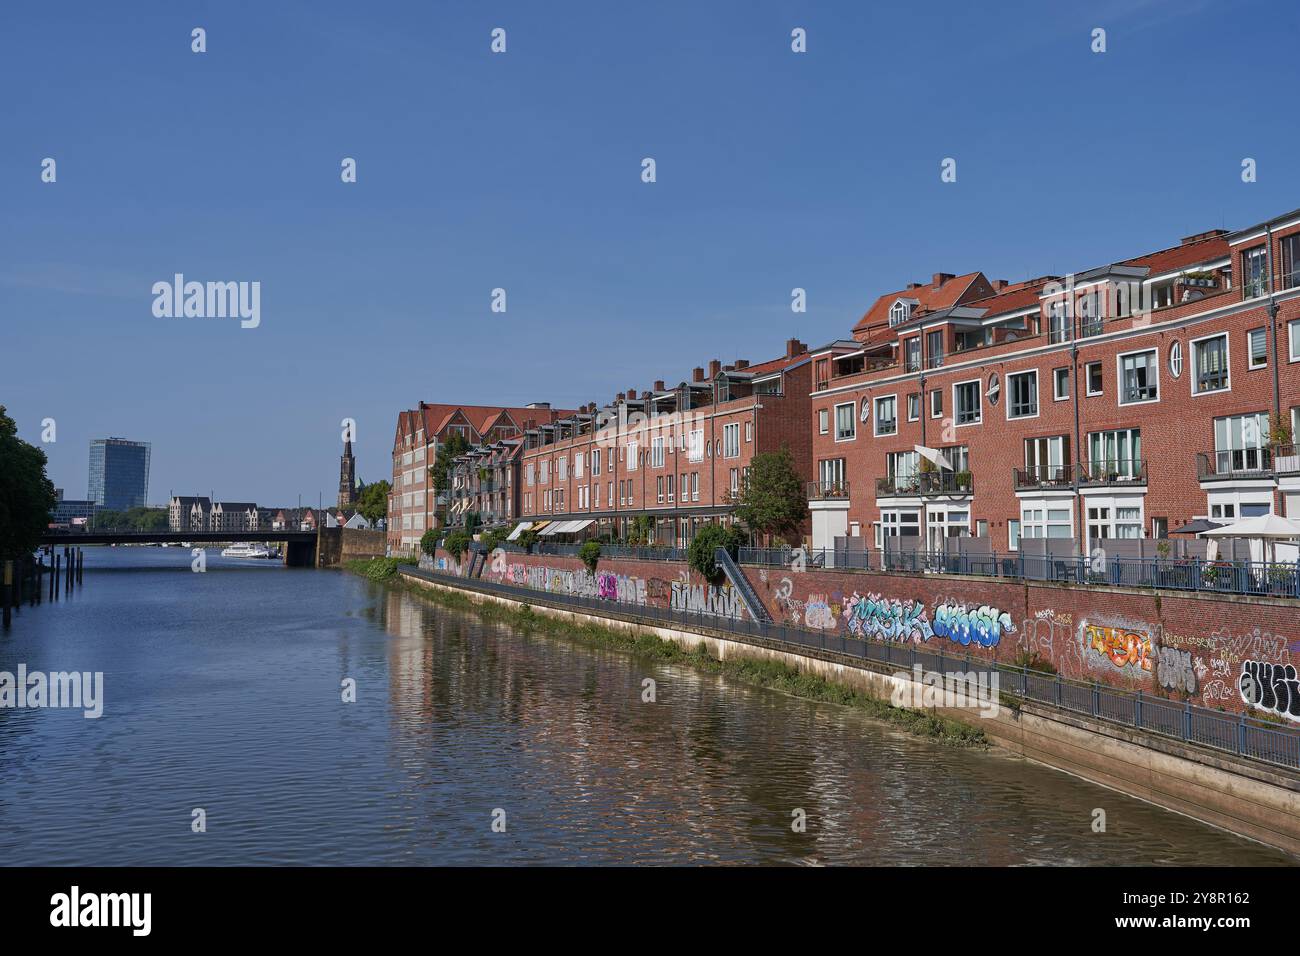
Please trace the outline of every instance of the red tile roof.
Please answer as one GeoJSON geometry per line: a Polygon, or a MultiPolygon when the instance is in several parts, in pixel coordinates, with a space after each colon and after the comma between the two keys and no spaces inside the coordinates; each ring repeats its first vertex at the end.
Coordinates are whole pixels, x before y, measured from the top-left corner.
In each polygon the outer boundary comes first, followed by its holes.
{"type": "Polygon", "coordinates": [[[852,333],[854,338],[860,341],[868,341],[890,331],[888,316],[890,309],[898,299],[917,300],[913,315],[950,308],[974,298],[990,295],[994,291],[992,285],[982,272],[977,271],[960,276],[950,277],[937,286],[932,282],[880,296],[853,328],[852,333]]]}

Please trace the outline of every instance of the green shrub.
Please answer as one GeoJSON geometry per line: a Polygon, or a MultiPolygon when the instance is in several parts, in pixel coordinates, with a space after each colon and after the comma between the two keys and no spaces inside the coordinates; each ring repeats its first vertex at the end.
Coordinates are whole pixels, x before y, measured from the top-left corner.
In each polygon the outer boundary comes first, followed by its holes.
{"type": "Polygon", "coordinates": [[[688,549],[688,565],[710,581],[716,581],[721,573],[715,561],[715,553],[718,548],[725,548],[734,560],[738,555],[739,549],[746,536],[736,527],[724,527],[718,524],[708,524],[698,530],[688,549]]]}
{"type": "Polygon", "coordinates": [[[443,544],[444,549],[450,554],[459,562],[462,556],[468,549],[471,539],[469,535],[463,531],[458,530],[448,535],[443,544]]]}
{"type": "Polygon", "coordinates": [[[519,545],[524,548],[526,552],[531,553],[533,547],[538,540],[538,533],[531,528],[522,532],[516,540],[519,545]]]}
{"type": "Polygon", "coordinates": [[[435,554],[439,536],[437,529],[429,529],[421,536],[420,543],[420,548],[423,553],[429,556],[433,556],[435,554]]]}
{"type": "Polygon", "coordinates": [[[579,550],[579,556],[585,566],[590,573],[594,574],[601,554],[601,547],[598,541],[590,540],[583,544],[579,550]]]}

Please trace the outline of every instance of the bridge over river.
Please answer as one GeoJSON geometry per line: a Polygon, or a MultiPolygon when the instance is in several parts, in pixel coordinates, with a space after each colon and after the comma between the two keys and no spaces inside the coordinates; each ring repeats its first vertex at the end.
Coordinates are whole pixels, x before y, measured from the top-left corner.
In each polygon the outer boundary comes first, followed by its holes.
{"type": "Polygon", "coordinates": [[[39,540],[42,547],[99,545],[152,544],[188,544],[198,545],[212,543],[256,542],[283,543],[283,560],[286,565],[311,567],[317,564],[319,531],[272,530],[240,531],[128,531],[108,529],[98,529],[85,531],[49,531],[39,540]]]}

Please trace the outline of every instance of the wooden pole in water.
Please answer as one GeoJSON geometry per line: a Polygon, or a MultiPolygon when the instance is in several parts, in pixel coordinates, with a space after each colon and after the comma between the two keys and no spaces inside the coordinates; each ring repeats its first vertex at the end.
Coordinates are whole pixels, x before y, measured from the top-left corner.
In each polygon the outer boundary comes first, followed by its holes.
{"type": "Polygon", "coordinates": [[[3,578],[3,609],[2,620],[4,628],[9,628],[11,624],[11,593],[13,585],[13,560],[4,561],[3,578]]]}
{"type": "Polygon", "coordinates": [[[84,549],[78,546],[77,551],[77,584],[79,588],[82,584],[83,580],[84,558],[84,549]]]}
{"type": "Polygon", "coordinates": [[[53,570],[51,580],[51,601],[58,601],[58,592],[61,568],[60,565],[61,556],[56,553],[53,556],[53,570]]]}

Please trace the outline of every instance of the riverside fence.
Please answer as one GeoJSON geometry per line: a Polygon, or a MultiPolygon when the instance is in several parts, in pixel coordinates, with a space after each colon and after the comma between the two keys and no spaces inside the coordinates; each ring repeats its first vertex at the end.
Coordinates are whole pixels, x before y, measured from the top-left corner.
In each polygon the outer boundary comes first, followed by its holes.
{"type": "Polygon", "coordinates": [[[405,568],[404,573],[474,591],[506,597],[526,603],[590,611],[599,616],[631,615],[638,619],[721,632],[734,637],[749,637],[785,646],[790,650],[813,649],[856,658],[875,671],[910,670],[918,664],[927,671],[996,670],[1003,694],[1059,710],[1193,744],[1278,767],[1300,770],[1300,730],[1251,718],[1245,714],[1233,714],[1096,682],[1084,682],[1033,669],[935,650],[918,644],[868,640],[776,623],[768,623],[650,605],[619,604],[605,600],[477,579],[469,580],[451,572],[405,568]]]}

